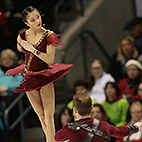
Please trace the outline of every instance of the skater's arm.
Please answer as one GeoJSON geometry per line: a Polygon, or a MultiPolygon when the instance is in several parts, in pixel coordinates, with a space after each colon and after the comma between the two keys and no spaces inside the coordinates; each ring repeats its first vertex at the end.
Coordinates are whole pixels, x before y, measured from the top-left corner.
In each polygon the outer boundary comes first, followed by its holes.
{"type": "MultiPolygon", "coordinates": [[[[120,126],[116,127],[107,123],[107,122],[102,121],[101,124],[102,126],[103,124],[103,128],[106,132],[107,129],[107,132],[110,136],[118,138],[121,138],[130,134],[135,133],[141,130],[139,128],[132,125],[126,126],[120,126]]],[[[140,128],[142,124],[141,125],[139,124],[138,124],[140,128]]]]}
{"type": "Polygon", "coordinates": [[[36,49],[32,46],[33,45],[24,40],[21,40],[20,43],[24,48],[26,50],[31,52],[40,59],[44,61],[45,63],[49,64],[53,64],[54,60],[55,52],[55,46],[49,45],[46,46],[46,53],[40,51],[36,49]]]}
{"type": "Polygon", "coordinates": [[[17,38],[17,48],[19,52],[25,52],[20,43],[21,39],[22,40],[20,36],[20,33],[17,38]]]}

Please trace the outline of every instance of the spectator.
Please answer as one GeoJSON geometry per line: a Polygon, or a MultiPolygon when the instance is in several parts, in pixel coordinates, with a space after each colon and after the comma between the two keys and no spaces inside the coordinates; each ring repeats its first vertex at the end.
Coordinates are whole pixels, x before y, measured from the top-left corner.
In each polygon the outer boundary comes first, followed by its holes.
{"type": "Polygon", "coordinates": [[[74,86],[75,94],[82,93],[87,93],[88,92],[88,88],[89,86],[88,82],[84,80],[79,79],[75,81],[74,86]]]}
{"type": "Polygon", "coordinates": [[[62,107],[56,120],[56,131],[60,130],[64,125],[70,122],[74,122],[73,121],[72,111],[68,108],[66,107],[62,107]]]}
{"type": "Polygon", "coordinates": [[[127,70],[127,75],[128,77],[119,81],[118,85],[120,90],[120,95],[124,97],[129,101],[130,99],[135,93],[134,91],[137,85],[141,82],[142,82],[142,78],[141,74],[142,66],[140,62],[136,60],[132,59],[128,61],[127,61],[125,65],[125,66],[127,70]]]}
{"type": "Polygon", "coordinates": [[[113,55],[110,61],[109,69],[109,73],[114,77],[116,81],[119,81],[124,78],[127,77],[125,66],[125,64],[127,61],[128,60],[134,58],[132,59],[137,59],[138,55],[138,52],[134,45],[133,40],[131,37],[125,36],[122,38],[121,39],[118,44],[118,48],[117,52],[113,55]]]}
{"type": "MultiPolygon", "coordinates": [[[[130,106],[130,112],[131,118],[130,122],[128,122],[124,125],[127,126],[129,124],[131,125],[137,122],[142,122],[142,104],[138,101],[134,101],[130,106]]],[[[142,133],[136,133],[138,134],[133,134],[125,137],[121,139],[117,139],[117,142],[142,142],[142,133]]]]}
{"type": "Polygon", "coordinates": [[[105,72],[104,71],[103,67],[104,67],[103,63],[99,60],[94,60],[92,64],[91,65],[91,72],[92,74],[90,78],[89,79],[89,92],[88,92],[90,96],[92,99],[97,101],[97,103],[101,103],[102,102],[106,99],[104,89],[105,86],[108,81],[113,81],[111,82],[115,81],[113,77],[109,74],[105,72]]]}
{"type": "Polygon", "coordinates": [[[6,49],[2,51],[0,57],[0,96],[9,96],[13,95],[13,93],[11,89],[13,89],[19,85],[22,79],[22,75],[15,75],[5,76],[5,72],[9,69],[11,69],[17,66],[17,64],[18,58],[15,52],[10,49],[6,49]]]}
{"type": "MultiPolygon", "coordinates": [[[[97,120],[105,121],[110,124],[113,125],[114,125],[114,124],[110,122],[110,119],[107,115],[103,107],[101,106],[103,105],[98,104],[94,104],[92,109],[91,112],[91,117],[94,118],[99,119],[97,120]]],[[[110,140],[110,142],[115,142],[115,138],[113,137],[111,137],[110,140]]]]}
{"type": "Polygon", "coordinates": [[[91,112],[91,117],[94,118],[98,119],[98,120],[110,122],[110,118],[109,118],[101,104],[94,104],[92,109],[91,112]]]}
{"type": "MultiPolygon", "coordinates": [[[[81,79],[77,80],[76,81],[74,84],[74,86],[75,94],[82,93],[87,93],[88,91],[88,89],[89,85],[87,81],[83,80],[79,80],[81,79]]],[[[68,108],[72,110],[73,110],[73,100],[71,100],[67,105],[68,108]]],[[[98,103],[94,100],[92,100],[92,105],[96,103],[98,103]]],[[[74,112],[73,115],[74,117],[74,112]]]]}
{"type": "Polygon", "coordinates": [[[102,101],[102,105],[105,111],[109,117],[111,122],[115,124],[115,126],[121,126],[125,125],[126,121],[126,116],[129,106],[129,104],[127,100],[122,98],[123,97],[119,96],[119,89],[116,83],[112,82],[108,82],[105,87],[106,100],[103,103],[102,101]]]}
{"type": "Polygon", "coordinates": [[[127,30],[132,38],[134,39],[134,43],[137,50],[138,50],[139,54],[142,54],[142,23],[139,19],[135,18],[133,19],[129,21],[128,20],[128,24],[127,22],[125,26],[124,25],[124,30],[127,30]]]}
{"type": "Polygon", "coordinates": [[[138,95],[133,95],[131,98],[131,103],[133,100],[137,100],[141,102],[142,104],[142,83],[141,81],[136,89],[136,94],[138,95]]]}

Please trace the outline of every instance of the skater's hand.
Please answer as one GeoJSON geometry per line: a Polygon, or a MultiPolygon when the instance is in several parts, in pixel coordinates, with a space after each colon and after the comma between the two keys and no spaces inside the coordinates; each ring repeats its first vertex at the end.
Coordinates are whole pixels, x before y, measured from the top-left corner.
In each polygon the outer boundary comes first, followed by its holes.
{"type": "Polygon", "coordinates": [[[133,125],[135,125],[139,128],[139,132],[142,132],[142,122],[138,122],[133,125]]]}
{"type": "Polygon", "coordinates": [[[24,49],[33,53],[33,52],[35,49],[32,44],[31,44],[24,40],[20,40],[20,43],[21,45],[24,49]]]}

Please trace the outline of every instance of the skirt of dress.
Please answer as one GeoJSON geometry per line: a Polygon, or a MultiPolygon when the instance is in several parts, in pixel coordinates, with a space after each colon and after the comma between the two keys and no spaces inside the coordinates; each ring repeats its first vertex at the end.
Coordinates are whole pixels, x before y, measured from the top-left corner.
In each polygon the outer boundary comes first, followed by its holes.
{"type": "MultiPolygon", "coordinates": [[[[50,83],[55,81],[65,75],[70,69],[70,67],[74,66],[72,64],[52,64],[54,65],[49,65],[49,70],[45,72],[40,73],[36,73],[30,72],[26,73],[26,75],[23,75],[23,79],[20,84],[17,88],[12,90],[14,92],[25,92],[35,90],[37,90],[46,85],[50,83]]],[[[23,64],[18,67],[17,67],[13,69],[8,70],[6,73],[6,75],[23,74],[24,72],[24,62],[23,64]]]]}

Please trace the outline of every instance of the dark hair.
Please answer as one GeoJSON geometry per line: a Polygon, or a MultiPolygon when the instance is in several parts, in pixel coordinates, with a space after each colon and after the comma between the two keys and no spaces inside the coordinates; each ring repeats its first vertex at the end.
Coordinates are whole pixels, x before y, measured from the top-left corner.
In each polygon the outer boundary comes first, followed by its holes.
{"type": "Polygon", "coordinates": [[[106,89],[108,85],[110,85],[114,88],[116,92],[116,96],[119,97],[120,96],[120,92],[118,86],[116,82],[107,82],[104,89],[105,91],[106,96],[107,98],[106,89]]]}
{"type": "Polygon", "coordinates": [[[134,95],[137,95],[138,93],[139,85],[142,84],[142,82],[141,82],[135,87],[134,91],[134,95]]]}
{"type": "MultiPolygon", "coordinates": [[[[91,75],[88,81],[89,85],[89,88],[87,89],[91,90],[94,85],[95,81],[94,77],[92,76],[94,75],[91,75]]],[[[100,63],[103,69],[104,69],[105,64],[101,61],[99,59],[95,59],[91,64],[95,62],[96,62],[100,63]]]]}
{"type": "Polygon", "coordinates": [[[74,89],[78,86],[84,86],[87,90],[89,86],[88,82],[84,80],[79,79],[75,81],[74,85],[74,89]]]}
{"type": "Polygon", "coordinates": [[[69,116],[71,116],[72,117],[71,122],[73,122],[72,110],[70,110],[67,106],[63,106],[65,107],[62,107],[60,111],[56,120],[56,131],[61,129],[62,128],[61,117],[64,113],[66,109],[67,111],[68,109],[69,116]]]}
{"type": "Polygon", "coordinates": [[[103,115],[101,122],[102,121],[110,121],[110,119],[106,113],[103,107],[101,106],[103,105],[98,104],[94,104],[93,107],[98,107],[103,115]]]}
{"type": "Polygon", "coordinates": [[[73,103],[74,107],[75,107],[80,115],[83,116],[91,113],[92,100],[91,100],[90,96],[86,93],[79,93],[73,96],[73,103]]]}
{"type": "Polygon", "coordinates": [[[32,6],[27,6],[22,12],[22,20],[23,22],[27,22],[27,15],[33,11],[35,10],[39,12],[37,9],[32,6]]]}

